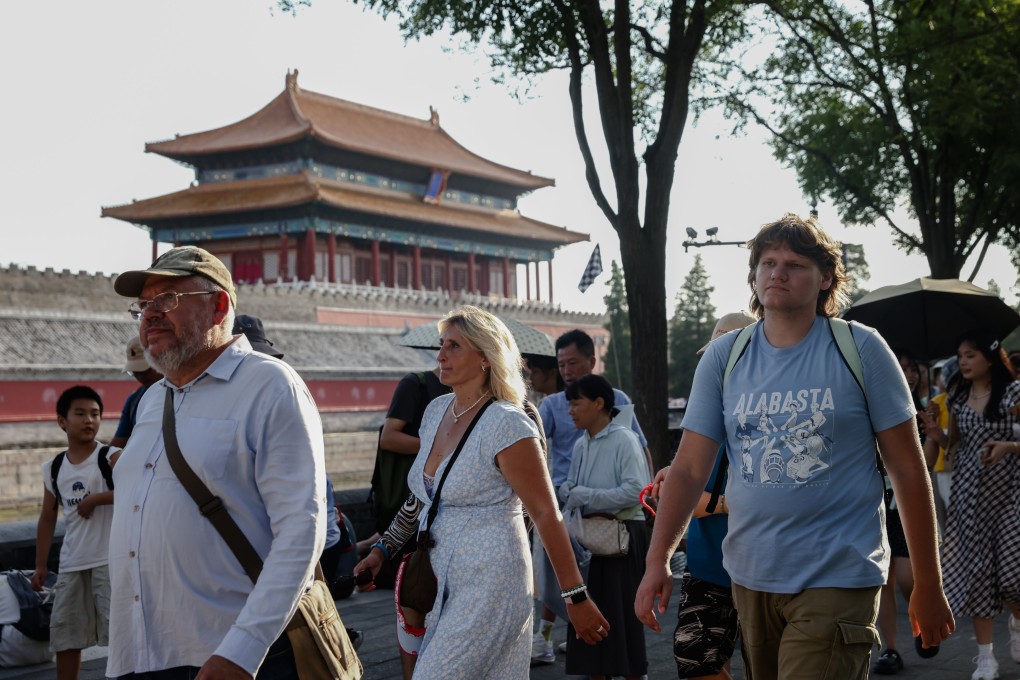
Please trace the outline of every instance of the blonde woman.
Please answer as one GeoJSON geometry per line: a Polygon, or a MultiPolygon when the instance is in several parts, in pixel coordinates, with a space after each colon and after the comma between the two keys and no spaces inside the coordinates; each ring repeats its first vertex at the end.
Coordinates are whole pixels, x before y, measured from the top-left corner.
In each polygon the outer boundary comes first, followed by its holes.
{"type": "MultiPolygon", "coordinates": [[[[447,463],[479,408],[492,401],[471,433],[443,485],[438,513],[429,533],[435,543],[429,555],[438,581],[438,598],[427,617],[413,678],[500,678],[525,680],[529,675],[533,602],[530,552],[522,513],[522,502],[540,534],[568,602],[568,613],[580,639],[595,645],[608,635],[609,624],[586,593],[557,504],[540,447],[538,430],[521,408],[525,393],[519,349],[504,323],[479,308],[464,306],[439,321],[441,348],[438,354],[441,382],[452,388],[452,394],[435,399],[427,408],[420,431],[421,449],[408,478],[410,489],[427,510],[447,463]]],[[[377,571],[384,557],[384,549],[377,545],[357,568],[377,571]]]]}

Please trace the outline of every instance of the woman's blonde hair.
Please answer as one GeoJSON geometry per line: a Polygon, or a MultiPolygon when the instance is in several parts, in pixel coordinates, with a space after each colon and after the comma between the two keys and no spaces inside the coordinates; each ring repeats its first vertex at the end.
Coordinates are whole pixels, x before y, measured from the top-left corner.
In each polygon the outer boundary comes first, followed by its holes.
{"type": "Polygon", "coordinates": [[[489,364],[486,387],[497,399],[510,402],[518,406],[522,405],[526,389],[522,374],[522,358],[515,339],[504,323],[492,314],[477,307],[466,305],[450,312],[437,323],[441,334],[451,327],[457,329],[474,349],[482,352],[489,364]]]}

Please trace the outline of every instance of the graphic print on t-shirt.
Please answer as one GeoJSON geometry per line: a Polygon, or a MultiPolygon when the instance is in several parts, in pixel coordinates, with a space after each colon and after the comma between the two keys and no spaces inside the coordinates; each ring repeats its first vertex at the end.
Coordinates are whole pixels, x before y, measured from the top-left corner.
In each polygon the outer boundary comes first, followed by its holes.
{"type": "Polygon", "coordinates": [[[740,395],[733,412],[738,424],[736,439],[740,442],[741,478],[746,484],[795,485],[811,482],[827,482],[830,477],[834,406],[831,388],[812,388],[783,392],[749,392],[740,395]]]}
{"type": "Polygon", "coordinates": [[[65,499],[66,505],[70,508],[76,507],[79,504],[89,495],[83,482],[77,479],[72,485],[72,496],[65,499]]]}

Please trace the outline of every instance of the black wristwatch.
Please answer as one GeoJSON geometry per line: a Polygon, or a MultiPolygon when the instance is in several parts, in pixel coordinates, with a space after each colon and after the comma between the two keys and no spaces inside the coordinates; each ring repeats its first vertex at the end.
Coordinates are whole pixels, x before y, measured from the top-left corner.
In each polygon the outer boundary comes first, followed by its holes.
{"type": "Polygon", "coordinates": [[[574,593],[565,598],[569,603],[574,604],[579,604],[587,600],[588,596],[586,591],[579,591],[581,592],[574,593]]]}

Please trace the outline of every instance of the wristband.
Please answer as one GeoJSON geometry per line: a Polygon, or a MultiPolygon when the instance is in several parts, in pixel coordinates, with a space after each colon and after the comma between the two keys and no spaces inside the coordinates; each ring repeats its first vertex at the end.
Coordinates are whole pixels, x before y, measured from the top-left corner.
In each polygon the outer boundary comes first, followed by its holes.
{"type": "Polygon", "coordinates": [[[390,560],[390,555],[388,550],[382,540],[380,540],[372,545],[371,548],[379,548],[382,552],[386,560],[390,560]]]}
{"type": "Polygon", "coordinates": [[[579,585],[568,589],[561,590],[561,597],[569,603],[574,604],[579,604],[587,599],[587,587],[583,582],[579,585]]]}

